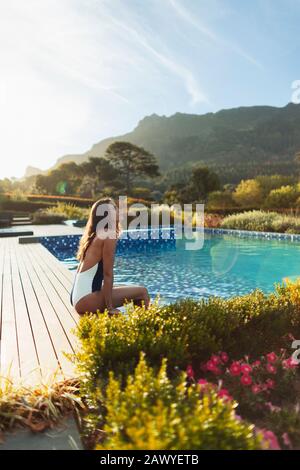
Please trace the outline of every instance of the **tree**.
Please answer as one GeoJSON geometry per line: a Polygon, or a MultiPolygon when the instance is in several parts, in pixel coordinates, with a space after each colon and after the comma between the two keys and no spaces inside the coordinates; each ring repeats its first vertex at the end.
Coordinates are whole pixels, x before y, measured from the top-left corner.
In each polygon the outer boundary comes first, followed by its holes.
{"type": "Polygon", "coordinates": [[[137,146],[128,142],[119,141],[112,144],[107,148],[105,156],[109,159],[110,162],[124,182],[124,185],[128,194],[130,193],[134,179],[139,176],[144,176],[152,178],[160,175],[156,159],[153,155],[142,147],[137,146]]]}
{"type": "Polygon", "coordinates": [[[283,186],[293,185],[297,182],[297,177],[295,176],[288,176],[277,174],[273,174],[275,175],[260,175],[255,178],[255,179],[259,184],[261,188],[263,194],[263,198],[266,198],[273,189],[278,189],[282,187],[283,186]]]}
{"type": "Polygon", "coordinates": [[[207,203],[207,209],[209,210],[222,209],[226,209],[235,207],[236,205],[235,201],[233,200],[232,193],[229,191],[214,191],[210,193],[209,192],[207,203]]]}
{"type": "Polygon", "coordinates": [[[98,180],[99,184],[103,184],[103,185],[112,183],[118,177],[118,173],[108,159],[101,157],[89,157],[88,161],[83,162],[80,166],[84,175],[87,176],[96,176],[98,180]]]}
{"type": "Polygon", "coordinates": [[[300,150],[299,150],[295,153],[294,160],[297,164],[300,164],[300,150]]]}
{"type": "Polygon", "coordinates": [[[179,183],[171,185],[171,186],[165,194],[165,200],[172,200],[183,203],[205,202],[209,193],[220,189],[220,182],[217,174],[212,171],[206,167],[200,166],[193,168],[189,183],[183,181],[179,183]]]}
{"type": "Polygon", "coordinates": [[[243,207],[256,207],[260,205],[263,200],[263,194],[262,189],[258,181],[252,179],[247,180],[242,180],[238,186],[233,194],[233,197],[237,204],[243,207]]]}
{"type": "Polygon", "coordinates": [[[45,175],[41,174],[37,175],[35,182],[36,190],[42,193],[51,194],[58,194],[62,195],[69,194],[75,194],[76,190],[80,183],[81,179],[81,172],[80,165],[77,165],[75,162],[71,161],[62,164],[58,167],[51,170],[45,175]]]}
{"type": "Polygon", "coordinates": [[[299,194],[297,187],[288,185],[289,186],[282,186],[281,188],[272,190],[268,196],[265,202],[265,206],[268,208],[272,208],[276,209],[283,208],[289,208],[294,207],[299,194]]]}
{"type": "Polygon", "coordinates": [[[206,199],[208,194],[213,191],[219,190],[221,186],[219,178],[217,174],[206,167],[198,166],[200,167],[195,167],[192,171],[191,184],[193,191],[194,196],[196,196],[196,199],[206,199]]]}

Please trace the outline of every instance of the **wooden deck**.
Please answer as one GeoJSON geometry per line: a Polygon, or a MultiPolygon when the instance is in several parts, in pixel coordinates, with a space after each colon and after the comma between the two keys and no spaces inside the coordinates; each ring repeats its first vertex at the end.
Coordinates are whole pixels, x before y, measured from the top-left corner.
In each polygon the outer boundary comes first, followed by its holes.
{"type": "Polygon", "coordinates": [[[76,343],[76,339],[72,331],[75,327],[79,317],[70,304],[70,293],[73,276],[48,250],[39,243],[35,243],[23,245],[18,243],[18,238],[1,238],[0,244],[0,376],[9,378],[27,385],[31,385],[54,380],[58,380],[74,376],[73,364],[66,358],[65,353],[73,353],[76,343]]]}

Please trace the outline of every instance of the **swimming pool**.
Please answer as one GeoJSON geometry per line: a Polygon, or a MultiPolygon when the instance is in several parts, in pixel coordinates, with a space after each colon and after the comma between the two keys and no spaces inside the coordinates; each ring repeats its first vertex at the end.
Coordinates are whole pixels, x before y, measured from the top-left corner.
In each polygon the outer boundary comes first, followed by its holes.
{"type": "MultiPolygon", "coordinates": [[[[161,300],[168,303],[178,299],[187,297],[200,298],[207,298],[212,295],[226,297],[245,294],[258,288],[266,292],[273,291],[275,283],[281,282],[286,278],[293,280],[300,275],[300,241],[292,241],[281,239],[271,239],[252,237],[243,237],[207,232],[202,250],[186,251],[184,240],[169,240],[165,243],[149,242],[145,243],[142,249],[134,250],[128,245],[118,250],[115,262],[115,284],[143,284],[147,287],[152,297],[160,294],[161,300]]],[[[53,252],[69,269],[75,270],[77,265],[75,254],[78,238],[73,239],[73,246],[65,237],[59,252],[53,252]]],[[[45,243],[52,253],[51,247],[45,243]]]]}

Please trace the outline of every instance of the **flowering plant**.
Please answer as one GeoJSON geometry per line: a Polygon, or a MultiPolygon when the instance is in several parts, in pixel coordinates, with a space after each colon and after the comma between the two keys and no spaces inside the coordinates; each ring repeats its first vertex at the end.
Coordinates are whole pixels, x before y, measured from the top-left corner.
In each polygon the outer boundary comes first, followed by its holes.
{"type": "Polygon", "coordinates": [[[208,361],[202,364],[200,368],[202,377],[197,378],[192,366],[187,366],[187,375],[193,381],[197,380],[200,385],[205,386],[208,380],[218,391],[218,394],[227,400],[235,399],[238,403],[238,411],[246,417],[251,418],[269,412],[271,407],[279,407],[287,399],[290,401],[292,397],[296,393],[295,386],[295,377],[297,366],[290,357],[287,357],[286,350],[282,349],[278,356],[274,351],[262,356],[257,360],[253,361],[247,356],[240,360],[231,360],[226,352],[220,352],[211,356],[208,361]]]}

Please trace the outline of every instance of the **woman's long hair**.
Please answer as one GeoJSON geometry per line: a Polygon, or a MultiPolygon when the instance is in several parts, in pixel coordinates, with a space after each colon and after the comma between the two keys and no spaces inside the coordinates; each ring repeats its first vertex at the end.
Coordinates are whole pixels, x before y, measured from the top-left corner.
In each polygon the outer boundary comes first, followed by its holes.
{"type": "Polygon", "coordinates": [[[98,223],[106,217],[106,215],[97,215],[97,209],[99,205],[104,204],[111,204],[116,207],[115,201],[111,198],[102,198],[94,203],[91,209],[86,227],[82,237],[80,241],[78,251],[76,256],[79,261],[83,261],[88,248],[92,242],[96,235],[96,231],[98,223]]]}

